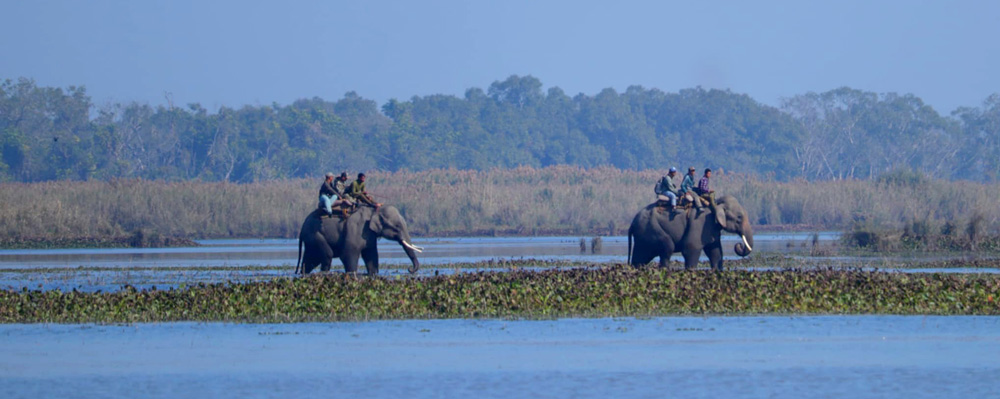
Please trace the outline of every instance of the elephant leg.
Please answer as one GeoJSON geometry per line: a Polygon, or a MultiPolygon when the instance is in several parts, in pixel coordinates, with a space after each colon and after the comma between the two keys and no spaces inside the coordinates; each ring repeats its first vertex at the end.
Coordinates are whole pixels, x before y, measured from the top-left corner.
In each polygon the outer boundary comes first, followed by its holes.
{"type": "Polygon", "coordinates": [[[656,255],[649,249],[644,246],[636,245],[633,250],[632,259],[632,266],[637,267],[642,267],[649,263],[656,255]]]}
{"type": "Polygon", "coordinates": [[[665,254],[661,254],[658,266],[660,268],[665,268],[669,267],[670,257],[670,255],[665,254]]]}
{"type": "Polygon", "coordinates": [[[709,259],[709,263],[712,268],[717,271],[723,271],[723,257],[721,243],[717,242],[705,248],[705,254],[709,259]]]}
{"type": "Polygon", "coordinates": [[[351,253],[344,253],[340,258],[343,264],[346,273],[356,274],[358,266],[359,255],[356,253],[351,252],[351,253]]]}
{"type": "Polygon", "coordinates": [[[668,267],[672,254],[674,251],[674,247],[673,242],[666,242],[663,249],[659,255],[660,260],[659,263],[659,267],[664,268],[668,267]]]}
{"type": "Polygon", "coordinates": [[[378,275],[379,271],[379,259],[377,249],[371,248],[373,249],[367,249],[362,252],[362,257],[369,275],[370,276],[374,276],[378,275]]]}
{"type": "Polygon", "coordinates": [[[309,274],[321,263],[321,259],[310,253],[308,253],[303,256],[301,274],[309,274]]]}
{"type": "Polygon", "coordinates": [[[313,262],[310,262],[312,265],[306,269],[307,273],[312,270],[319,264],[321,271],[327,272],[330,271],[332,259],[334,255],[333,251],[329,244],[323,239],[319,239],[316,248],[318,254],[315,257],[313,262]]]}
{"type": "Polygon", "coordinates": [[[690,270],[696,267],[699,259],[700,252],[700,248],[686,247],[681,251],[685,261],[685,270],[690,270]]]}

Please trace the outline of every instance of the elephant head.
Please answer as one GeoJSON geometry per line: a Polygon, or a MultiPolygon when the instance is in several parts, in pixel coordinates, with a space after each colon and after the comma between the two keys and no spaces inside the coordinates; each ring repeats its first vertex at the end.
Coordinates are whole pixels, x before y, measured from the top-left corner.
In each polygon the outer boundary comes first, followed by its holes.
{"type": "Polygon", "coordinates": [[[372,216],[368,224],[368,229],[379,237],[398,242],[403,248],[412,263],[412,267],[408,269],[410,273],[416,273],[419,269],[419,262],[416,256],[416,252],[422,252],[422,248],[412,244],[412,240],[408,231],[406,222],[398,210],[398,209],[392,206],[381,206],[372,216]]]}
{"type": "Polygon", "coordinates": [[[734,250],[736,254],[743,257],[748,256],[751,252],[754,241],[752,229],[749,222],[749,217],[744,209],[734,197],[730,196],[724,196],[717,200],[717,221],[723,230],[732,233],[737,234],[741,236],[742,242],[735,245],[734,250]]]}

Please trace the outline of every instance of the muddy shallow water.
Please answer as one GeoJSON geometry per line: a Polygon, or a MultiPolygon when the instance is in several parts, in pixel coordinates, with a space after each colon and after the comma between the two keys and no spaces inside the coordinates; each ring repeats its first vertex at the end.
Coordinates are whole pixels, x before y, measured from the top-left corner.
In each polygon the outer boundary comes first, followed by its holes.
{"type": "Polygon", "coordinates": [[[0,398],[70,397],[292,397],[296,395],[369,398],[474,397],[860,397],[898,398],[995,397],[1000,354],[1000,317],[846,316],[816,317],[688,317],[548,320],[544,321],[466,320],[428,320],[276,325],[208,323],[177,323],[120,325],[0,325],[0,398]]]}

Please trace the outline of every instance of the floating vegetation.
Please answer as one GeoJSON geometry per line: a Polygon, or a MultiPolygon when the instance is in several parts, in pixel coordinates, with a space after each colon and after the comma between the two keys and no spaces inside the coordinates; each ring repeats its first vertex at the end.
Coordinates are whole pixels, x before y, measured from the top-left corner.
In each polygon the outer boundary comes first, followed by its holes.
{"type": "Polygon", "coordinates": [[[358,277],[340,273],[327,273],[296,278],[282,277],[265,282],[200,284],[188,288],[167,290],[139,290],[129,286],[114,293],[91,293],[52,291],[0,291],[0,323],[164,322],[169,321],[285,322],[436,318],[531,318],[757,314],[893,314],[1000,315],[1000,275],[988,274],[901,273],[856,269],[815,268],[760,271],[738,269],[722,272],[646,268],[638,269],[621,265],[595,265],[588,267],[534,271],[515,269],[502,272],[480,272],[424,277],[358,277]]]}

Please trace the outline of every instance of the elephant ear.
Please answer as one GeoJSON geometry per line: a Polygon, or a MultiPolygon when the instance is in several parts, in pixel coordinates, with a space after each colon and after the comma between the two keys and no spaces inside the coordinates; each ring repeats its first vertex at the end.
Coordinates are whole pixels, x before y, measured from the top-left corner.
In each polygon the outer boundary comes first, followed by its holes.
{"type": "Polygon", "coordinates": [[[370,230],[376,233],[380,233],[382,230],[382,225],[383,221],[380,213],[376,212],[372,217],[369,222],[368,226],[370,230]]]}
{"type": "Polygon", "coordinates": [[[716,207],[715,214],[716,220],[721,226],[725,226],[726,224],[726,217],[725,210],[721,207],[716,207]]]}

